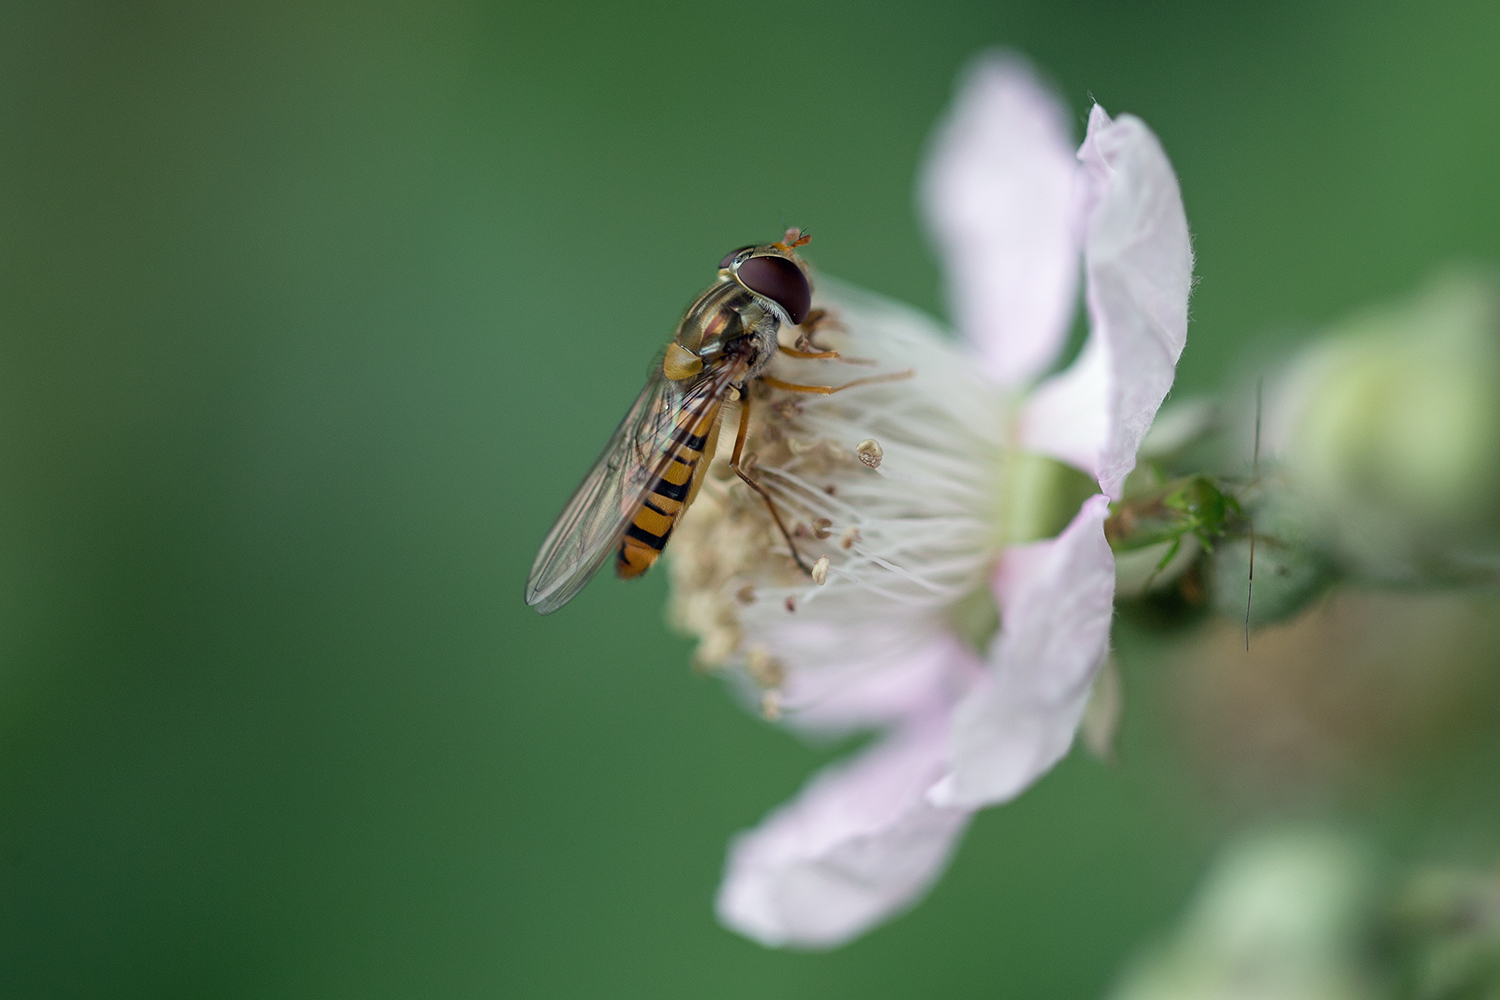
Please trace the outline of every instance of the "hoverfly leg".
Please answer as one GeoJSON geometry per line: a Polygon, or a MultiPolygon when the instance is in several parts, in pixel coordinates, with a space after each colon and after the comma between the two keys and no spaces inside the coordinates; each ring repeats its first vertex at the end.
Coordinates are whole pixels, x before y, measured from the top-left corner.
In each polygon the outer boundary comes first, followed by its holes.
{"type": "Polygon", "coordinates": [[[781,353],[794,358],[815,360],[820,359],[839,360],[843,358],[838,352],[830,350],[824,351],[807,351],[796,348],[789,348],[778,344],[777,349],[781,353]]]}
{"type": "Polygon", "coordinates": [[[848,364],[872,366],[878,363],[873,359],[848,357],[819,343],[815,339],[818,332],[826,328],[845,329],[826,309],[818,308],[811,311],[806,319],[797,327],[798,335],[792,348],[778,347],[781,352],[795,358],[838,360],[848,364]]]}
{"type": "Polygon", "coordinates": [[[815,338],[818,332],[825,328],[844,329],[843,325],[837,321],[826,308],[813,308],[797,329],[798,336],[794,346],[798,351],[813,353],[828,352],[828,348],[816,342],[815,338]]]}
{"type": "Polygon", "coordinates": [[[840,354],[816,342],[814,338],[819,329],[825,326],[838,326],[826,309],[817,308],[810,311],[802,323],[797,327],[798,335],[793,347],[788,348],[778,344],[778,350],[792,357],[804,359],[842,359],[840,354]]]}
{"type": "Polygon", "coordinates": [[[825,349],[814,343],[813,338],[819,331],[825,328],[844,329],[843,325],[836,320],[828,310],[820,307],[812,309],[798,327],[798,337],[797,347],[808,350],[821,350],[825,349]]]}
{"type": "Polygon", "coordinates": [[[792,556],[798,567],[810,577],[814,574],[802,557],[790,533],[782,520],[775,504],[769,493],[742,468],[742,455],[748,432],[751,401],[750,392],[741,390],[739,424],[735,443],[730,461],[730,467],[743,482],[762,497],[765,502],[774,522],[786,541],[792,556]]]}
{"type": "Polygon", "coordinates": [[[840,391],[858,386],[903,380],[915,376],[915,368],[906,371],[857,379],[839,386],[821,386],[790,383],[764,375],[758,376],[760,381],[772,387],[787,391],[823,395],[830,395],[840,391]]]}

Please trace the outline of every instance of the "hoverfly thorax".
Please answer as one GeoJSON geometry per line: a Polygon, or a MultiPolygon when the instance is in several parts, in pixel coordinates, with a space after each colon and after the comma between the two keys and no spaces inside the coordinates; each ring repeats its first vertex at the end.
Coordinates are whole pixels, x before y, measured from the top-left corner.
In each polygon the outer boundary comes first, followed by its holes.
{"type": "MultiPolygon", "coordinates": [[[[688,310],[678,328],[673,342],[696,357],[706,369],[732,357],[742,359],[746,369],[742,378],[753,378],[765,368],[776,349],[776,336],[783,324],[797,325],[806,318],[811,306],[811,285],[804,267],[791,252],[768,245],[742,248],[721,259],[719,280],[699,297],[688,310]]],[[[667,374],[697,374],[683,366],[667,374]]]]}

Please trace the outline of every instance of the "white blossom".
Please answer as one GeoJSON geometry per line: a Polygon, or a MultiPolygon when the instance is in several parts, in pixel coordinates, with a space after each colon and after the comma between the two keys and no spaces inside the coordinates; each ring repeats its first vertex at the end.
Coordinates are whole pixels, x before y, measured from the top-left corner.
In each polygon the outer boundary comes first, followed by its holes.
{"type": "Polygon", "coordinates": [[[821,397],[751,387],[750,467],[795,527],[798,549],[823,579],[815,583],[797,568],[761,501],[723,466],[737,429],[728,417],[716,465],[672,542],[673,618],[700,638],[699,660],[734,677],[750,702],[794,730],[827,735],[874,729],[882,735],[853,759],[829,768],[732,846],[717,911],[725,924],[767,945],[836,946],[915,902],[941,873],[973,811],[1019,795],[1068,751],[1108,647],[1115,577],[1102,525],[1171,381],[1186,333],[1193,256],[1176,177],[1155,136],[1134,116],[1113,120],[1095,105],[1082,146],[1073,152],[1067,109],[1016,57],[991,54],[973,66],[935,137],[920,188],[927,221],[943,257],[957,338],[918,311],[818,276],[815,302],[835,320],[817,335],[847,361],[778,360],[772,372],[785,381],[836,385],[870,373],[912,371],[912,376],[821,397]],[[1049,378],[1071,325],[1081,272],[1089,321],[1087,342],[1073,366],[1049,378]]]}

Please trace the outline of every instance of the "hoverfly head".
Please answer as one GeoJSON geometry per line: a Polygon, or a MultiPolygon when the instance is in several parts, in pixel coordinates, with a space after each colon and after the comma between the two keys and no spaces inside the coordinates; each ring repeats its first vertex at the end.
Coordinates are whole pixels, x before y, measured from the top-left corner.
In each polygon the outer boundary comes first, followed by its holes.
{"type": "Polygon", "coordinates": [[[720,270],[729,270],[737,259],[748,252],[756,249],[757,245],[752,244],[743,246],[731,251],[722,258],[718,266],[720,270]]]}
{"type": "MultiPolygon", "coordinates": [[[[807,274],[800,264],[787,255],[791,251],[779,252],[771,247],[749,249],[756,251],[734,264],[731,258],[731,271],[740,284],[752,292],[772,301],[782,308],[794,325],[802,324],[811,310],[811,287],[807,274]]],[[[745,252],[741,250],[730,258],[737,257],[745,252]]]]}

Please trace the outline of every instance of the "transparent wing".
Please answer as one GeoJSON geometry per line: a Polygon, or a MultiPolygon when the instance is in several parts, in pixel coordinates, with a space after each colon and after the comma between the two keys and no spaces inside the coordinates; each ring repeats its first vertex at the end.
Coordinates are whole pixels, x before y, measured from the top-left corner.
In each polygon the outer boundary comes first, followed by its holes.
{"type": "Polygon", "coordinates": [[[526,588],[526,602],[544,615],[556,610],[573,598],[617,547],[623,531],[660,476],[685,435],[678,426],[678,416],[710,395],[723,395],[730,383],[730,371],[706,372],[688,383],[669,381],[657,365],[646,387],[607,443],[601,455],[569,501],[543,543],[531,569],[526,588]]]}

